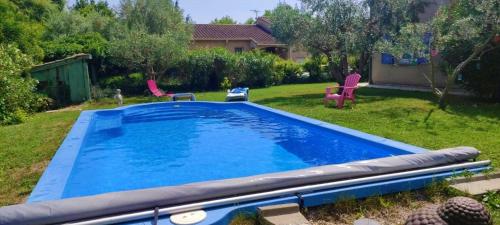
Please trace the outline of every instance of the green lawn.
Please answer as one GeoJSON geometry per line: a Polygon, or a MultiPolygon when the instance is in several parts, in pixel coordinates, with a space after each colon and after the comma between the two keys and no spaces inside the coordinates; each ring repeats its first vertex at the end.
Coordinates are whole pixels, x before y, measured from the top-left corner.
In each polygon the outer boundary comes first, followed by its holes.
{"type": "MultiPolygon", "coordinates": [[[[482,151],[481,159],[491,159],[496,167],[500,165],[500,104],[475,103],[467,100],[461,100],[455,99],[446,111],[439,110],[433,101],[433,95],[427,93],[361,88],[358,92],[358,104],[353,108],[347,107],[341,110],[323,107],[322,98],[326,84],[305,84],[301,85],[286,85],[262,89],[250,90],[251,100],[257,103],[318,119],[392,139],[431,149],[437,149],[462,145],[473,146],[482,151]]],[[[64,111],[36,114],[28,122],[18,125],[0,127],[0,206],[22,202],[28,196],[41,174],[79,114],[78,108],[89,109],[114,107],[113,100],[109,99],[73,107],[73,111],[64,111]]],[[[198,100],[219,101],[224,100],[225,92],[196,93],[198,100]]],[[[150,97],[134,97],[125,99],[125,104],[156,101],[150,97]]]]}

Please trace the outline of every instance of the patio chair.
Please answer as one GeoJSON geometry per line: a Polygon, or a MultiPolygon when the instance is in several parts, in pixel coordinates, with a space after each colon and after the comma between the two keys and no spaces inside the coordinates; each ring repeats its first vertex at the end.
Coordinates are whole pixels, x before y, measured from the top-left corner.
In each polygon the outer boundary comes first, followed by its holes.
{"type": "Polygon", "coordinates": [[[167,97],[172,98],[172,101],[176,101],[182,98],[187,98],[191,100],[192,101],[196,101],[195,95],[192,93],[177,93],[177,94],[170,92],[165,93],[164,91],[158,88],[156,82],[153,80],[147,80],[147,84],[150,91],[154,96],[159,97],[167,97]]]}
{"type": "Polygon", "coordinates": [[[354,106],[355,102],[355,91],[358,87],[358,83],[361,77],[358,73],[354,73],[347,76],[343,86],[339,86],[329,87],[326,88],[326,92],[324,100],[325,106],[330,100],[335,100],[337,108],[343,108],[345,99],[351,100],[351,101],[354,106]],[[342,93],[340,94],[332,93],[332,88],[343,88],[342,93]]]}

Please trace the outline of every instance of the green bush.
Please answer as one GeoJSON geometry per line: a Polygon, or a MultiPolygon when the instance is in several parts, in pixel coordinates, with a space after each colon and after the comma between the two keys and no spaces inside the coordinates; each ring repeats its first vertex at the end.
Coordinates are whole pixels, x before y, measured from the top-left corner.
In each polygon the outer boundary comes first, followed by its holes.
{"type": "Polygon", "coordinates": [[[283,78],[283,74],[275,71],[274,67],[275,61],[279,58],[274,55],[268,54],[258,51],[253,51],[249,52],[246,52],[239,54],[238,65],[242,70],[243,80],[242,84],[246,86],[253,87],[264,87],[272,85],[276,85],[280,84],[283,78]]]}
{"type": "Polygon", "coordinates": [[[47,111],[47,110],[55,108],[56,107],[55,103],[56,104],[54,100],[43,94],[35,93],[33,93],[33,97],[30,105],[31,105],[31,111],[36,112],[40,112],[47,111]]]}
{"type": "Polygon", "coordinates": [[[227,90],[231,89],[232,85],[231,82],[228,77],[224,77],[223,81],[221,82],[220,87],[223,90],[227,90]]]}
{"type": "Polygon", "coordinates": [[[12,45],[0,45],[0,124],[11,124],[23,122],[26,115],[26,113],[36,112],[36,111],[45,109],[44,105],[47,98],[34,93],[37,82],[24,74],[24,73],[32,64],[31,58],[12,45]]]}
{"type": "Polygon", "coordinates": [[[132,73],[127,76],[121,75],[117,75],[106,78],[101,82],[105,89],[121,89],[124,95],[139,94],[143,94],[147,88],[147,85],[145,77],[142,73],[132,73]]]}
{"type": "Polygon", "coordinates": [[[12,114],[3,121],[3,124],[7,125],[23,123],[23,122],[27,121],[28,117],[28,115],[24,110],[20,109],[16,109],[12,114]]]}
{"type": "Polygon", "coordinates": [[[326,66],[328,63],[326,58],[324,57],[315,56],[315,57],[308,58],[304,63],[303,66],[304,71],[308,72],[309,76],[308,80],[311,82],[319,82],[326,81],[330,80],[328,75],[327,73],[326,66]]]}
{"type": "Polygon", "coordinates": [[[91,87],[91,92],[92,100],[96,100],[97,101],[104,98],[108,98],[114,96],[114,95],[116,92],[116,91],[109,88],[102,88],[98,85],[95,85],[91,87]]]}
{"type": "Polygon", "coordinates": [[[232,80],[235,80],[235,70],[236,55],[229,53],[227,50],[220,48],[210,49],[195,50],[188,53],[187,57],[180,62],[177,67],[180,75],[190,88],[197,90],[217,90],[224,77],[227,77],[232,80]]]}
{"type": "Polygon", "coordinates": [[[175,70],[177,74],[189,88],[196,90],[216,90],[222,87],[223,82],[227,86],[235,86],[264,87],[272,85],[279,85],[283,83],[293,83],[299,81],[299,76],[302,72],[301,66],[291,61],[286,61],[275,55],[266,53],[259,51],[252,51],[236,54],[228,52],[227,49],[217,48],[215,49],[205,49],[195,50],[188,53],[187,57],[180,62],[175,70]]]}
{"type": "Polygon", "coordinates": [[[294,83],[298,83],[302,81],[301,74],[302,76],[303,70],[302,65],[299,64],[289,60],[279,60],[276,65],[276,70],[278,71],[282,71],[283,75],[283,80],[282,82],[287,84],[294,83]]]}
{"type": "Polygon", "coordinates": [[[102,81],[103,85],[107,88],[118,89],[116,88],[121,88],[124,86],[125,82],[125,76],[121,75],[116,75],[106,78],[102,81]]]}

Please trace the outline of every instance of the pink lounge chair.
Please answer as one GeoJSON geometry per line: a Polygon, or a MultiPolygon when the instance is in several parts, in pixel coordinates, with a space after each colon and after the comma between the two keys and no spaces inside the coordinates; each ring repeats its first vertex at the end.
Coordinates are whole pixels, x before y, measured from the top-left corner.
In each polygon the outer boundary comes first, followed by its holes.
{"type": "Polygon", "coordinates": [[[174,94],[172,93],[166,93],[162,90],[158,88],[155,81],[153,80],[147,80],[147,84],[149,89],[154,96],[158,97],[162,97],[166,96],[169,97],[173,97],[174,94]]]}
{"type": "Polygon", "coordinates": [[[191,100],[191,101],[195,101],[196,99],[193,93],[180,93],[176,94],[169,92],[166,93],[162,90],[158,88],[155,81],[153,80],[147,80],[148,87],[152,94],[157,97],[162,97],[166,96],[167,97],[172,98],[173,101],[176,101],[181,98],[187,98],[191,100]]]}
{"type": "Polygon", "coordinates": [[[351,100],[351,101],[354,106],[355,102],[355,91],[358,87],[357,86],[359,81],[361,77],[358,73],[354,73],[347,76],[343,86],[339,86],[329,87],[326,88],[326,94],[324,100],[325,105],[331,100],[335,100],[337,108],[343,108],[345,98],[346,99],[351,100]],[[343,88],[343,90],[341,94],[332,93],[332,88],[343,88]]]}

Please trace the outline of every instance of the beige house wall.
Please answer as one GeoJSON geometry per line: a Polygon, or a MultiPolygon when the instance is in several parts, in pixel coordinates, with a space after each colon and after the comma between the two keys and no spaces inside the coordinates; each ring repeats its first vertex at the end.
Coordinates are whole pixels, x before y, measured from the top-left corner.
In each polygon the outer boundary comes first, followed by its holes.
{"type": "MultiPolygon", "coordinates": [[[[225,48],[231,52],[235,52],[235,48],[241,48],[245,51],[249,51],[255,48],[266,48],[267,46],[254,46],[250,40],[194,40],[191,45],[191,49],[210,48],[225,48]]],[[[293,48],[289,55],[282,55],[286,58],[289,58],[294,61],[298,62],[302,62],[309,56],[308,52],[303,50],[300,48],[293,48]]],[[[283,48],[287,48],[287,46],[283,46],[283,48]]]]}
{"type": "MultiPolygon", "coordinates": [[[[414,66],[408,65],[397,65],[381,64],[381,54],[374,54],[373,56],[371,74],[371,80],[373,84],[380,85],[405,85],[414,86],[429,87],[430,85],[429,81],[425,77],[423,73],[427,74],[430,78],[431,72],[431,64],[418,65],[414,66]]],[[[437,70],[435,75],[436,79],[436,84],[441,87],[445,84],[447,78],[445,74],[438,70],[437,70]]],[[[432,59],[437,61],[440,59],[432,59]]]]}
{"type": "Polygon", "coordinates": [[[229,51],[231,52],[235,52],[235,48],[243,48],[243,51],[248,51],[252,49],[251,45],[251,41],[239,40],[227,40],[229,41],[221,40],[195,40],[197,41],[193,41],[193,43],[191,46],[192,49],[207,48],[213,48],[220,47],[225,48],[229,51]]]}

